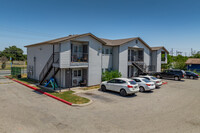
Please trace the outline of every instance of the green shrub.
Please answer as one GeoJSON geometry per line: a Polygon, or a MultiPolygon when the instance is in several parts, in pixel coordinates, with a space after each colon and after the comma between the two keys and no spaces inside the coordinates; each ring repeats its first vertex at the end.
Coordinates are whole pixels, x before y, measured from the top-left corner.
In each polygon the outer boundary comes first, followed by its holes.
{"type": "Polygon", "coordinates": [[[106,81],[110,80],[114,78],[118,78],[122,76],[120,72],[116,71],[106,71],[102,73],[102,81],[106,81]]]}

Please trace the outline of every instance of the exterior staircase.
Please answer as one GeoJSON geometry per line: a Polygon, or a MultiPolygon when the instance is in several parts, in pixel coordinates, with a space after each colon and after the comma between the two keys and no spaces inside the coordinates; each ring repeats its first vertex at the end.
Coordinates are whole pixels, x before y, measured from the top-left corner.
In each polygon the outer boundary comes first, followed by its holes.
{"type": "Polygon", "coordinates": [[[54,77],[60,69],[61,68],[55,67],[53,67],[54,62],[55,63],[58,63],[59,61],[59,56],[55,56],[55,53],[53,53],[48,60],[46,64],[42,70],[39,76],[39,81],[40,85],[43,84],[43,83],[49,75],[49,74],[53,72],[53,75],[50,77],[54,77]],[[55,58],[56,57],[58,58],[55,58]]]}
{"type": "Polygon", "coordinates": [[[139,74],[148,74],[147,69],[147,67],[145,63],[141,63],[133,62],[131,63],[139,70],[139,74]]]}

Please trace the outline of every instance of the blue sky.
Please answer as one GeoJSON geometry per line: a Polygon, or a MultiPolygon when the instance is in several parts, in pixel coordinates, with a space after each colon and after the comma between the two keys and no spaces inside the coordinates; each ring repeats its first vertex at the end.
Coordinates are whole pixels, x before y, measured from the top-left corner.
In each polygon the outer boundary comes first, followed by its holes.
{"type": "Polygon", "coordinates": [[[200,50],[200,2],[196,0],[125,0],[0,0],[0,50],[2,50],[6,47],[12,45],[16,45],[26,51],[26,49],[22,46],[60,37],[66,36],[70,34],[78,34],[90,32],[101,38],[115,39],[139,36],[140,37],[151,46],[157,46],[164,45],[169,51],[172,48],[185,52],[189,52],[192,47],[195,50],[200,50]]]}

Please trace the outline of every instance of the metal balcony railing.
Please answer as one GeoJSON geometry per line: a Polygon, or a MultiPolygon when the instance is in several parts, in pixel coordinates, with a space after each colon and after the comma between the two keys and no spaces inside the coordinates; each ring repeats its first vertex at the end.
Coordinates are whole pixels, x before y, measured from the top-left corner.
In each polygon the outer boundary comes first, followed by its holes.
{"type": "Polygon", "coordinates": [[[88,53],[76,52],[78,53],[72,53],[71,60],[71,62],[88,62],[88,53]]]}

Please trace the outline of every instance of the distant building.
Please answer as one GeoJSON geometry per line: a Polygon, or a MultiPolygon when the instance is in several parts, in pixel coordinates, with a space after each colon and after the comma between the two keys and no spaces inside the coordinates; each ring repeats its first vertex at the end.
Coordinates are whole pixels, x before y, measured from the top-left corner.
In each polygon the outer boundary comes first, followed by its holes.
{"type": "Polygon", "coordinates": [[[200,72],[200,58],[189,58],[186,62],[187,66],[187,70],[200,72]]]}

